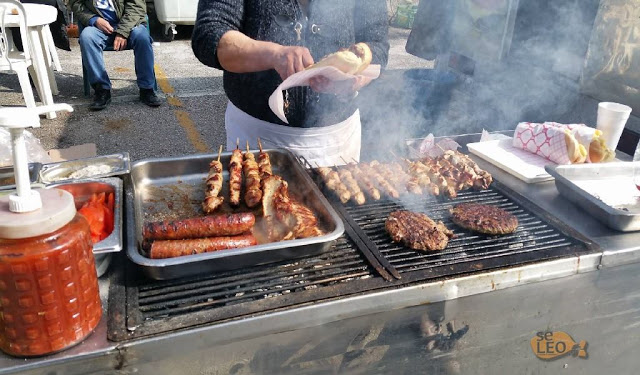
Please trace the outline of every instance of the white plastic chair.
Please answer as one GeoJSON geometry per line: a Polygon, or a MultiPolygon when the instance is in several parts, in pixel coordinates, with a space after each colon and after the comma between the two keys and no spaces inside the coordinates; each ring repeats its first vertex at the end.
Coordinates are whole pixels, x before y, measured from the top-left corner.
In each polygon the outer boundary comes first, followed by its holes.
{"type": "Polygon", "coordinates": [[[20,19],[20,33],[23,41],[27,41],[26,18],[26,13],[21,3],[13,0],[4,0],[0,5],[0,71],[12,71],[17,73],[26,105],[28,107],[36,107],[35,100],[29,79],[28,68],[32,66],[32,61],[29,52],[28,43],[22,43],[25,45],[24,52],[20,52],[14,49],[9,47],[10,30],[5,29],[5,18],[6,14],[11,13],[15,8],[18,12],[18,16],[20,19]]]}

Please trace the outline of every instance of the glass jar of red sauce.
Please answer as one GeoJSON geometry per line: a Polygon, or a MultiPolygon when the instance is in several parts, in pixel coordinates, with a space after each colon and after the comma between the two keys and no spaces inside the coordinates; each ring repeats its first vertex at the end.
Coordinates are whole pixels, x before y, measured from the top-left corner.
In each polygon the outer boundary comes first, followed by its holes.
{"type": "Polygon", "coordinates": [[[86,219],[75,212],[72,194],[55,189],[41,190],[44,211],[24,214],[6,213],[6,202],[0,198],[0,349],[6,353],[15,356],[38,356],[53,353],[77,344],[89,335],[100,321],[102,312],[89,228],[86,219]],[[30,225],[19,230],[18,226],[37,222],[48,215],[53,215],[50,222],[34,227],[30,225]],[[22,222],[7,229],[10,224],[7,215],[18,215],[22,222]],[[50,202],[62,197],[62,203],[48,208],[52,213],[46,212],[50,202]],[[28,238],[19,238],[19,233],[24,233],[28,238]],[[50,226],[51,221],[57,225],[50,226]]]}

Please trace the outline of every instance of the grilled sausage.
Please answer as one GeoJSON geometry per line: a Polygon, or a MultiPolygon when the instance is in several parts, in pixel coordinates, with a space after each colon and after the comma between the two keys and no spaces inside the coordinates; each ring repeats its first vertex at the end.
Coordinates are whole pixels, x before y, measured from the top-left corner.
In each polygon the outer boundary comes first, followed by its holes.
{"type": "Polygon", "coordinates": [[[240,234],[249,231],[255,223],[255,216],[251,213],[238,213],[234,214],[223,214],[173,221],[152,222],[144,224],[143,233],[144,240],[171,240],[201,238],[220,236],[231,236],[240,234]]]}
{"type": "Polygon", "coordinates": [[[152,259],[157,259],[170,258],[182,256],[229,249],[246,247],[256,245],[257,241],[253,234],[247,234],[243,235],[230,237],[218,237],[178,240],[165,240],[155,241],[151,244],[151,248],[149,254],[152,259]]]}

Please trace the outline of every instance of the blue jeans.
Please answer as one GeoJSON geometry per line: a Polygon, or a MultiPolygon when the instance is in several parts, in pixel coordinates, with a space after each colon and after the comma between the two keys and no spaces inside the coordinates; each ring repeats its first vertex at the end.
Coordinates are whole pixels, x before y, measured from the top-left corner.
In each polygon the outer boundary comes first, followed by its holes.
{"type": "MultiPolygon", "coordinates": [[[[116,33],[115,32],[110,35],[106,34],[96,27],[92,26],[88,26],[83,28],[79,38],[83,63],[86,68],[88,79],[90,83],[94,88],[98,86],[104,89],[111,89],[111,83],[106,70],[103,57],[103,51],[109,47],[113,47],[116,33]]],[[[138,25],[131,30],[127,43],[126,49],[133,49],[135,57],[135,69],[138,87],[142,89],[153,89],[155,84],[154,65],[154,58],[152,46],[152,40],[145,25],[138,25]]]]}

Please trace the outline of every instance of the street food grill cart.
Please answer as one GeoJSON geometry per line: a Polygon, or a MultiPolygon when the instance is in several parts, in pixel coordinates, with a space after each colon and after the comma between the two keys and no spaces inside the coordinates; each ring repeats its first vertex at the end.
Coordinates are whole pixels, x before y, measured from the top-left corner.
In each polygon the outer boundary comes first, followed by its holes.
{"type": "MultiPolygon", "coordinates": [[[[522,224],[519,233],[499,239],[456,238],[452,251],[434,255],[410,252],[391,243],[378,229],[389,211],[399,207],[398,202],[384,201],[358,207],[341,204],[326,194],[344,225],[344,234],[323,252],[244,268],[157,280],[151,278],[124,253],[138,250],[135,226],[135,173],[123,174],[123,251],[110,254],[110,270],[99,279],[104,316],[93,334],[78,346],[50,356],[26,359],[0,355],[0,374],[132,374],[221,373],[225,374],[416,373],[545,373],[636,373],[636,349],[640,339],[640,296],[636,287],[640,282],[640,232],[615,232],[560,195],[553,181],[530,185],[474,156],[480,167],[491,173],[496,181],[488,191],[462,193],[453,201],[477,201],[498,204],[517,215],[522,224]],[[540,360],[532,348],[531,339],[558,331],[566,332],[577,342],[586,341],[587,358],[569,355],[553,360],[540,360]]],[[[409,207],[421,207],[436,213],[444,213],[452,202],[427,198],[402,203],[409,207]]],[[[624,135],[620,147],[630,152],[638,138],[630,131],[624,135]]],[[[480,139],[479,134],[452,136],[462,146],[480,139]]],[[[314,168],[299,160],[301,166],[314,176],[314,168]]],[[[194,181],[207,173],[203,170],[190,177],[194,181]]]]}
{"type": "MultiPolygon", "coordinates": [[[[497,373],[502,368],[555,372],[566,366],[584,373],[597,373],[613,366],[624,373],[634,367],[633,347],[640,301],[633,288],[637,279],[640,233],[612,231],[560,196],[553,182],[529,185],[491,165],[478,161],[497,181],[489,191],[462,193],[457,199],[499,203],[516,213],[525,231],[507,239],[479,242],[463,237],[448,256],[410,254],[367,229],[370,222],[380,221],[395,203],[389,201],[360,207],[345,206],[332,202],[345,222],[346,232],[326,253],[236,270],[167,280],[151,280],[121,252],[115,254],[109,273],[99,279],[105,314],[94,334],[74,348],[47,357],[27,359],[0,357],[2,373],[178,373],[215,371],[226,373],[323,373],[335,371],[361,373],[402,373],[425,369],[447,373],[468,372],[497,373]],[[589,360],[570,357],[548,363],[535,357],[528,343],[538,332],[564,330],[577,339],[589,341],[589,360]],[[629,350],[615,345],[622,337],[629,350]]],[[[132,228],[134,205],[131,176],[125,175],[125,248],[137,247],[132,228]]],[[[479,135],[455,137],[462,144],[478,139],[479,135]]]]}

